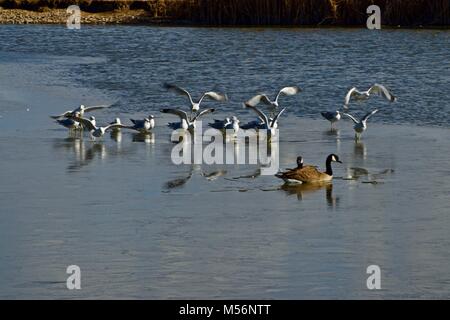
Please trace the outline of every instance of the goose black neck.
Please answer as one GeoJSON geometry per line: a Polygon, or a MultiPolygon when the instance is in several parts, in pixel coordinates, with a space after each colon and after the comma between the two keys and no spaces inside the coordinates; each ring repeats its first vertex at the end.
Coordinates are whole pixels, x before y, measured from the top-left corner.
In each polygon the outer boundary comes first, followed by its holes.
{"type": "Polygon", "coordinates": [[[332,156],[329,156],[326,161],[326,171],[325,173],[330,176],[333,176],[332,166],[331,164],[332,160],[332,156]]]}

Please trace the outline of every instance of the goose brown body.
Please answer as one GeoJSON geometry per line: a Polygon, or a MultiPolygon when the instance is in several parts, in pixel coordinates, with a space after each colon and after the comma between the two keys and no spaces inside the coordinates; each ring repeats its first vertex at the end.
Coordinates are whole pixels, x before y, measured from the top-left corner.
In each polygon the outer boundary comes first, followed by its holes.
{"type": "Polygon", "coordinates": [[[286,181],[298,181],[299,183],[314,182],[320,182],[331,181],[333,177],[323,172],[320,172],[316,167],[310,166],[306,166],[300,169],[295,169],[282,174],[281,178],[286,181]]]}
{"type": "Polygon", "coordinates": [[[331,162],[337,162],[341,163],[337,155],[332,154],[327,157],[326,164],[326,171],[324,172],[319,171],[316,167],[310,165],[299,167],[295,169],[282,173],[276,175],[276,177],[282,179],[287,183],[317,183],[331,181],[333,178],[333,174],[331,166],[331,162]]]}

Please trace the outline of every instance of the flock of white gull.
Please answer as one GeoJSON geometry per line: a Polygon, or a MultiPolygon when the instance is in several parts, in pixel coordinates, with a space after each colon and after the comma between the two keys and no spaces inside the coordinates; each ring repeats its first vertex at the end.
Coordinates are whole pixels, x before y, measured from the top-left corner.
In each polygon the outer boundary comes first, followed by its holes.
{"type": "MultiPolygon", "coordinates": [[[[280,108],[279,101],[280,96],[293,96],[302,91],[298,86],[283,87],[272,101],[266,94],[259,94],[244,103],[244,107],[253,111],[257,116],[256,120],[242,125],[236,116],[228,117],[223,120],[215,120],[208,126],[237,136],[238,130],[265,130],[269,138],[276,134],[279,118],[287,108],[280,108]],[[267,106],[267,113],[257,106],[261,104],[267,106]]],[[[81,133],[85,130],[89,132],[92,139],[103,137],[107,131],[118,131],[122,129],[129,129],[144,134],[150,134],[155,127],[155,118],[152,114],[146,118],[138,120],[131,119],[131,125],[124,125],[119,118],[105,126],[98,126],[94,116],[86,118],[84,114],[109,107],[107,106],[97,106],[87,107],[83,105],[77,108],[52,117],[59,124],[67,128],[71,131],[77,131],[81,133]]],[[[396,98],[389,89],[382,85],[376,83],[366,91],[360,91],[355,87],[347,92],[343,107],[334,111],[321,112],[322,116],[331,123],[331,129],[334,130],[334,124],[344,116],[352,120],[354,124],[355,140],[360,140],[362,133],[367,130],[367,122],[370,117],[377,113],[378,109],[369,112],[360,119],[348,113],[349,106],[352,100],[366,100],[372,96],[380,96],[391,102],[395,102],[396,98]]],[[[201,110],[201,105],[204,99],[208,99],[216,101],[228,101],[227,95],[212,91],[204,93],[198,101],[194,101],[191,94],[185,89],[175,85],[165,83],[164,88],[187,97],[190,104],[190,110],[186,111],[179,109],[163,109],[159,112],[178,116],[180,121],[168,123],[169,127],[174,130],[183,130],[192,132],[196,127],[196,122],[202,117],[216,110],[211,108],[201,110]]],[[[303,164],[303,157],[297,157],[297,168],[275,175],[288,183],[325,182],[331,180],[333,176],[331,162],[340,162],[339,157],[334,154],[327,156],[325,172],[321,172],[314,166],[303,164]]]]}

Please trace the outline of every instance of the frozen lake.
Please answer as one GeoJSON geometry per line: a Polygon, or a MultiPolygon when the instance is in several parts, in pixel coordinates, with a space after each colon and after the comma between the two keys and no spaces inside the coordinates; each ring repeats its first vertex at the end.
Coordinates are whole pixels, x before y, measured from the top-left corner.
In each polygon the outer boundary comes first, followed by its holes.
{"type": "Polygon", "coordinates": [[[0,298],[52,299],[57,298],[189,298],[318,299],[337,298],[448,298],[450,289],[450,180],[449,104],[450,63],[448,58],[450,31],[381,31],[330,29],[223,29],[131,27],[84,27],[75,33],[60,26],[0,26],[0,298]],[[259,91],[274,92],[283,85],[297,84],[305,90],[298,96],[282,98],[287,111],[280,121],[280,141],[277,145],[282,168],[293,167],[298,155],[323,168],[327,154],[338,153],[344,164],[336,165],[333,185],[321,188],[286,188],[274,176],[257,176],[258,165],[175,165],[170,161],[173,146],[166,123],[176,119],[158,112],[161,107],[184,107],[182,98],[166,92],[161,85],[164,81],[175,82],[199,92],[209,88],[229,93],[230,101],[224,104],[206,103],[218,111],[206,121],[235,114],[244,121],[255,117],[239,104],[259,91]],[[144,138],[125,131],[119,138],[106,135],[102,141],[71,138],[47,116],[81,104],[113,103],[112,109],[95,113],[99,123],[111,122],[116,116],[126,119],[155,114],[157,126],[153,136],[144,138]],[[351,122],[340,121],[337,133],[329,133],[329,123],[320,119],[320,112],[341,107],[347,89],[355,85],[364,89],[375,82],[387,84],[400,99],[394,105],[377,98],[365,104],[355,104],[351,111],[359,115],[375,107],[379,108],[361,142],[355,144],[351,122]],[[78,264],[82,271],[82,291],[69,291],[66,287],[66,266],[78,264]],[[366,286],[366,267],[375,264],[382,269],[382,291],[369,291],[366,286]]]}

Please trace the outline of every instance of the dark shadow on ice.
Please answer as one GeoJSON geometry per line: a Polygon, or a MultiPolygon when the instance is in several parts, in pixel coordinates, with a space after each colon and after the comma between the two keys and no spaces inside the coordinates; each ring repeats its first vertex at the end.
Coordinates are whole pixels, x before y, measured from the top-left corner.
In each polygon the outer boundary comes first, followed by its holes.
{"type": "Polygon", "coordinates": [[[325,190],[325,198],[326,202],[329,207],[334,208],[338,206],[339,198],[333,196],[333,184],[329,182],[325,183],[307,183],[303,184],[293,185],[286,184],[281,187],[281,190],[285,191],[288,195],[296,195],[298,200],[302,200],[309,195],[322,190],[325,190]]]}

